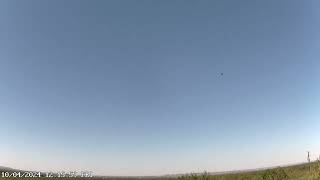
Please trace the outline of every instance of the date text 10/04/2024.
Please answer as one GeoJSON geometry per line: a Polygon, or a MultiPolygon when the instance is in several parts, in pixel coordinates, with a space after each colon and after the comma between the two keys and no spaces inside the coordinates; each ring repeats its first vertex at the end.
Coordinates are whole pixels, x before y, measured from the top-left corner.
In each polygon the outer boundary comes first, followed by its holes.
{"type": "Polygon", "coordinates": [[[54,177],[85,177],[83,178],[93,177],[93,175],[91,171],[72,171],[64,172],[66,171],[63,171],[59,172],[22,172],[1,172],[1,177],[5,178],[16,177],[30,177],[28,178],[37,177],[49,177],[47,178],[54,177]]]}

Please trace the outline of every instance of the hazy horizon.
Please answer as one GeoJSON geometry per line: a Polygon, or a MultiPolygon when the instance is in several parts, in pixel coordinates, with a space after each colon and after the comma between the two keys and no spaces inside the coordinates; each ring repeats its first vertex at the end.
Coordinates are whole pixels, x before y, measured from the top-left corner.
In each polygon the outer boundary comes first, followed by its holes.
{"type": "Polygon", "coordinates": [[[234,0],[218,1],[165,0],[99,1],[72,0],[68,1],[31,0],[27,1],[1,0],[0,8],[0,166],[43,171],[87,170],[99,175],[142,176],[196,172],[205,170],[210,172],[258,168],[306,161],[306,152],[310,151],[313,159],[320,156],[320,110],[320,60],[320,2],[315,0],[298,1],[286,0],[255,1],[251,0],[238,1],[234,0]]]}

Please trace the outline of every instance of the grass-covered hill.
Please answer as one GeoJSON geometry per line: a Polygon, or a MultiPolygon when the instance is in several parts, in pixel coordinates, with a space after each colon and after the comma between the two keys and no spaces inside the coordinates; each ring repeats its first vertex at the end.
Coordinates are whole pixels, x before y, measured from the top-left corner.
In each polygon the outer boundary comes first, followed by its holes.
{"type": "MultiPolygon", "coordinates": [[[[246,172],[234,172],[225,174],[215,175],[211,175],[205,172],[201,174],[191,174],[169,177],[171,176],[161,177],[141,177],[137,178],[133,177],[98,177],[88,178],[92,180],[99,180],[103,179],[108,180],[148,180],[146,179],[155,180],[320,180],[320,160],[315,162],[285,167],[281,167],[269,169],[261,170],[246,172]]],[[[0,172],[16,172],[17,170],[0,166],[0,172]]],[[[55,180],[70,179],[70,176],[69,178],[50,178],[51,180],[55,180]]],[[[22,179],[20,178],[6,178],[0,176],[0,180],[9,179],[22,179]]],[[[86,179],[86,178],[82,178],[78,177],[79,178],[71,178],[75,180],[86,179]]],[[[42,178],[35,178],[38,179],[49,179],[42,176],[42,178]]],[[[34,178],[22,178],[25,179],[36,179],[34,178]]]]}

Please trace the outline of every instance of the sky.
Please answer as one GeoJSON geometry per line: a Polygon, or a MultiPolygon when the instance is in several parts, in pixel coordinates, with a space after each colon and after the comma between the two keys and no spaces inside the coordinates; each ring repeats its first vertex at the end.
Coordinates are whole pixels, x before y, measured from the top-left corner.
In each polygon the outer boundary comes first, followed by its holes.
{"type": "Polygon", "coordinates": [[[313,160],[320,155],[320,110],[320,2],[315,0],[300,1],[296,0],[241,1],[233,0],[200,1],[188,0],[126,0],[91,1],[75,0],[66,1],[32,0],[28,1],[2,0],[0,4],[0,165],[27,170],[52,171],[93,171],[93,175],[117,175],[122,176],[157,175],[209,171],[221,171],[274,166],[307,161],[306,154],[309,150],[313,160]]]}

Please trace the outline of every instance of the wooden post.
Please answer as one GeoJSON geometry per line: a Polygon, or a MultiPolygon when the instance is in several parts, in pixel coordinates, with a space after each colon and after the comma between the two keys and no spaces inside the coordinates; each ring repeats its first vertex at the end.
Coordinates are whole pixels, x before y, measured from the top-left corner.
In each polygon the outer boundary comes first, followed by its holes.
{"type": "Polygon", "coordinates": [[[311,152],[307,151],[307,159],[309,167],[309,173],[311,173],[310,159],[310,153],[311,152]]]}

